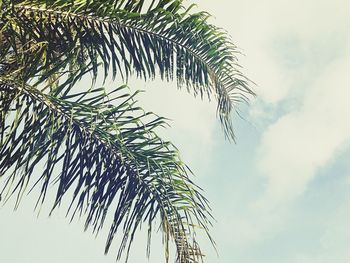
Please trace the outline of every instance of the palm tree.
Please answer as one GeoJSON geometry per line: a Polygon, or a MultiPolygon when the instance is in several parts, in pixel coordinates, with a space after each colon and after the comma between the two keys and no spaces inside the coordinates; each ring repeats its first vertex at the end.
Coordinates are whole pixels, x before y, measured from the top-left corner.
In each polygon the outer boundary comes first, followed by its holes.
{"type": "Polygon", "coordinates": [[[191,173],[187,166],[181,162],[177,150],[170,142],[162,140],[156,133],[157,128],[167,125],[165,119],[143,110],[136,103],[137,92],[129,92],[125,85],[109,90],[101,87],[109,76],[126,84],[130,75],[145,79],[153,79],[158,73],[163,80],[176,80],[179,87],[185,87],[194,95],[214,97],[218,100],[217,112],[227,138],[234,139],[231,117],[238,103],[246,101],[252,93],[248,80],[240,73],[236,58],[237,50],[225,32],[207,22],[209,16],[206,12],[193,13],[192,6],[185,8],[181,0],[40,0],[0,0],[0,178],[4,180],[1,196],[5,202],[11,197],[15,197],[15,208],[19,205],[24,193],[39,188],[38,207],[47,199],[48,185],[54,185],[55,196],[51,212],[62,204],[63,198],[68,199],[69,206],[67,214],[73,219],[76,215],[85,216],[85,229],[91,228],[97,233],[103,226],[108,212],[114,214],[107,241],[105,250],[107,254],[117,230],[122,231],[122,240],[118,249],[117,258],[128,254],[136,231],[142,223],[148,226],[148,253],[154,220],[158,217],[165,244],[165,255],[168,262],[168,242],[175,242],[177,253],[177,262],[202,262],[203,256],[195,237],[196,231],[203,230],[214,245],[209,232],[211,216],[208,202],[191,178],[191,173]],[[85,88],[79,84],[82,80],[91,79],[91,87],[85,88]]]}

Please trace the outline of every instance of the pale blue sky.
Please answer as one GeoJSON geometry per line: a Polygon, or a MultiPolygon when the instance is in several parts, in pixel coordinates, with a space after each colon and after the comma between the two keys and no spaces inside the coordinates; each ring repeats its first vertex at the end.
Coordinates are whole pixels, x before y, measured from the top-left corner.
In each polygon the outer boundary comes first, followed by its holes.
{"type": "MultiPolygon", "coordinates": [[[[184,91],[177,91],[174,84],[165,84],[158,81],[152,82],[133,81],[129,86],[147,90],[140,101],[145,108],[172,119],[172,128],[161,132],[178,146],[183,158],[196,174],[196,181],[205,191],[217,220],[212,231],[218,245],[219,258],[203,238],[202,242],[208,253],[206,262],[238,263],[350,263],[349,245],[350,241],[350,152],[350,107],[348,102],[350,95],[350,2],[345,0],[264,0],[210,0],[198,2],[199,9],[206,10],[215,17],[212,22],[226,29],[245,55],[240,58],[247,75],[258,84],[255,89],[259,97],[251,102],[250,107],[241,107],[245,120],[235,119],[237,144],[230,144],[225,140],[215,114],[215,104],[198,101],[184,91]]],[[[61,211],[48,220],[44,212],[38,219],[33,212],[32,198],[28,198],[17,212],[13,213],[10,206],[0,207],[0,262],[19,263],[74,262],[103,263],[114,262],[114,252],[104,257],[103,252],[105,234],[101,234],[96,240],[88,233],[82,233],[82,224],[75,222],[69,226],[61,211]]],[[[134,247],[130,263],[149,262],[145,257],[144,240],[142,233],[134,247]]],[[[162,263],[161,242],[155,238],[150,263],[162,263]]]]}

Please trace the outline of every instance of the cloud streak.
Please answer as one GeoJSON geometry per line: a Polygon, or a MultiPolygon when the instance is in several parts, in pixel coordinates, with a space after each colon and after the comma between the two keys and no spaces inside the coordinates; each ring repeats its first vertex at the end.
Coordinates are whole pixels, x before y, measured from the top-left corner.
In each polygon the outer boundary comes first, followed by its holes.
{"type": "Polygon", "coordinates": [[[348,99],[350,95],[350,79],[348,72],[350,65],[350,53],[340,60],[334,61],[332,65],[328,66],[323,75],[305,90],[304,96],[300,107],[282,116],[275,122],[270,125],[263,135],[259,151],[259,166],[262,172],[267,179],[267,187],[266,192],[260,201],[272,204],[278,202],[291,201],[304,192],[308,184],[317,174],[320,169],[330,164],[333,159],[347,149],[350,142],[350,123],[347,118],[350,114],[350,109],[348,99]]]}

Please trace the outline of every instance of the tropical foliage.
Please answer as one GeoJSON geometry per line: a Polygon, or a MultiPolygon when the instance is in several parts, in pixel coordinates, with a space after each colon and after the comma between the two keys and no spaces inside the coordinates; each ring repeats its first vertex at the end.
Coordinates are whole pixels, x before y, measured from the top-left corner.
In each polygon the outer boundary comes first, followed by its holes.
{"type": "Polygon", "coordinates": [[[179,87],[184,87],[194,95],[214,97],[218,100],[217,112],[227,138],[234,139],[231,117],[238,104],[253,95],[248,81],[240,72],[237,64],[236,49],[225,32],[207,22],[209,16],[206,12],[193,13],[193,6],[186,8],[181,0],[48,0],[7,1],[3,0],[0,5],[0,179],[4,180],[1,195],[5,202],[14,195],[17,208],[25,192],[39,188],[38,208],[46,200],[49,186],[54,185],[55,196],[52,211],[61,205],[63,199],[68,199],[69,207],[67,214],[73,219],[76,215],[85,216],[85,229],[92,228],[96,233],[102,228],[109,212],[113,218],[106,244],[107,253],[117,232],[121,231],[122,237],[117,256],[128,255],[137,230],[142,224],[148,227],[148,252],[155,219],[159,220],[165,246],[166,261],[169,256],[169,242],[175,242],[178,262],[202,262],[203,256],[195,238],[197,230],[203,230],[214,244],[209,232],[211,215],[207,200],[192,180],[190,170],[181,162],[177,150],[170,142],[162,140],[156,133],[157,129],[166,125],[166,120],[137,106],[137,92],[131,92],[125,85],[110,90],[103,88],[105,80],[109,78],[127,83],[129,75],[151,80],[158,74],[163,80],[176,80],[179,87]],[[79,83],[91,79],[91,85],[86,89],[79,83]]]}

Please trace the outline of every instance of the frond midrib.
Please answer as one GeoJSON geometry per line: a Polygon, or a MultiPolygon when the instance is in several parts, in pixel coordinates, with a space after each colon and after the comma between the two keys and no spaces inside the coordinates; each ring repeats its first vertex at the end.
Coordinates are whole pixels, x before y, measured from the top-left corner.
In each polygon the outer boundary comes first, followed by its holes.
{"type": "MultiPolygon", "coordinates": [[[[190,53],[194,57],[207,68],[209,77],[213,83],[213,87],[219,87],[221,93],[227,100],[231,102],[229,92],[225,88],[225,86],[222,81],[218,75],[216,70],[210,65],[208,63],[201,55],[197,54],[195,50],[186,45],[185,45],[174,39],[155,32],[138,27],[129,24],[123,23],[119,20],[115,18],[102,18],[95,16],[78,14],[57,9],[36,7],[27,5],[17,4],[14,9],[23,10],[28,10],[36,12],[40,12],[44,14],[56,14],[62,16],[78,18],[84,20],[92,22],[98,22],[102,23],[106,25],[112,24],[116,24],[122,28],[131,29],[140,33],[151,35],[156,38],[170,42],[184,49],[190,53]]],[[[245,89],[244,91],[250,94],[254,95],[254,92],[249,89],[245,89]]],[[[222,72],[227,76],[231,78],[231,76],[226,72],[222,72]]],[[[209,83],[207,85],[209,88],[209,83]]]]}
{"type": "Polygon", "coordinates": [[[155,36],[157,38],[171,42],[185,49],[204,64],[208,69],[211,73],[216,74],[214,69],[207,63],[203,57],[198,54],[194,50],[187,46],[177,41],[176,40],[155,32],[131,25],[124,23],[117,19],[107,18],[102,18],[95,16],[78,14],[57,9],[36,7],[25,5],[17,4],[15,8],[34,11],[38,12],[49,13],[57,14],[63,16],[69,16],[86,20],[93,22],[98,22],[103,23],[106,25],[116,23],[119,27],[132,29],[139,32],[155,36]]]}

